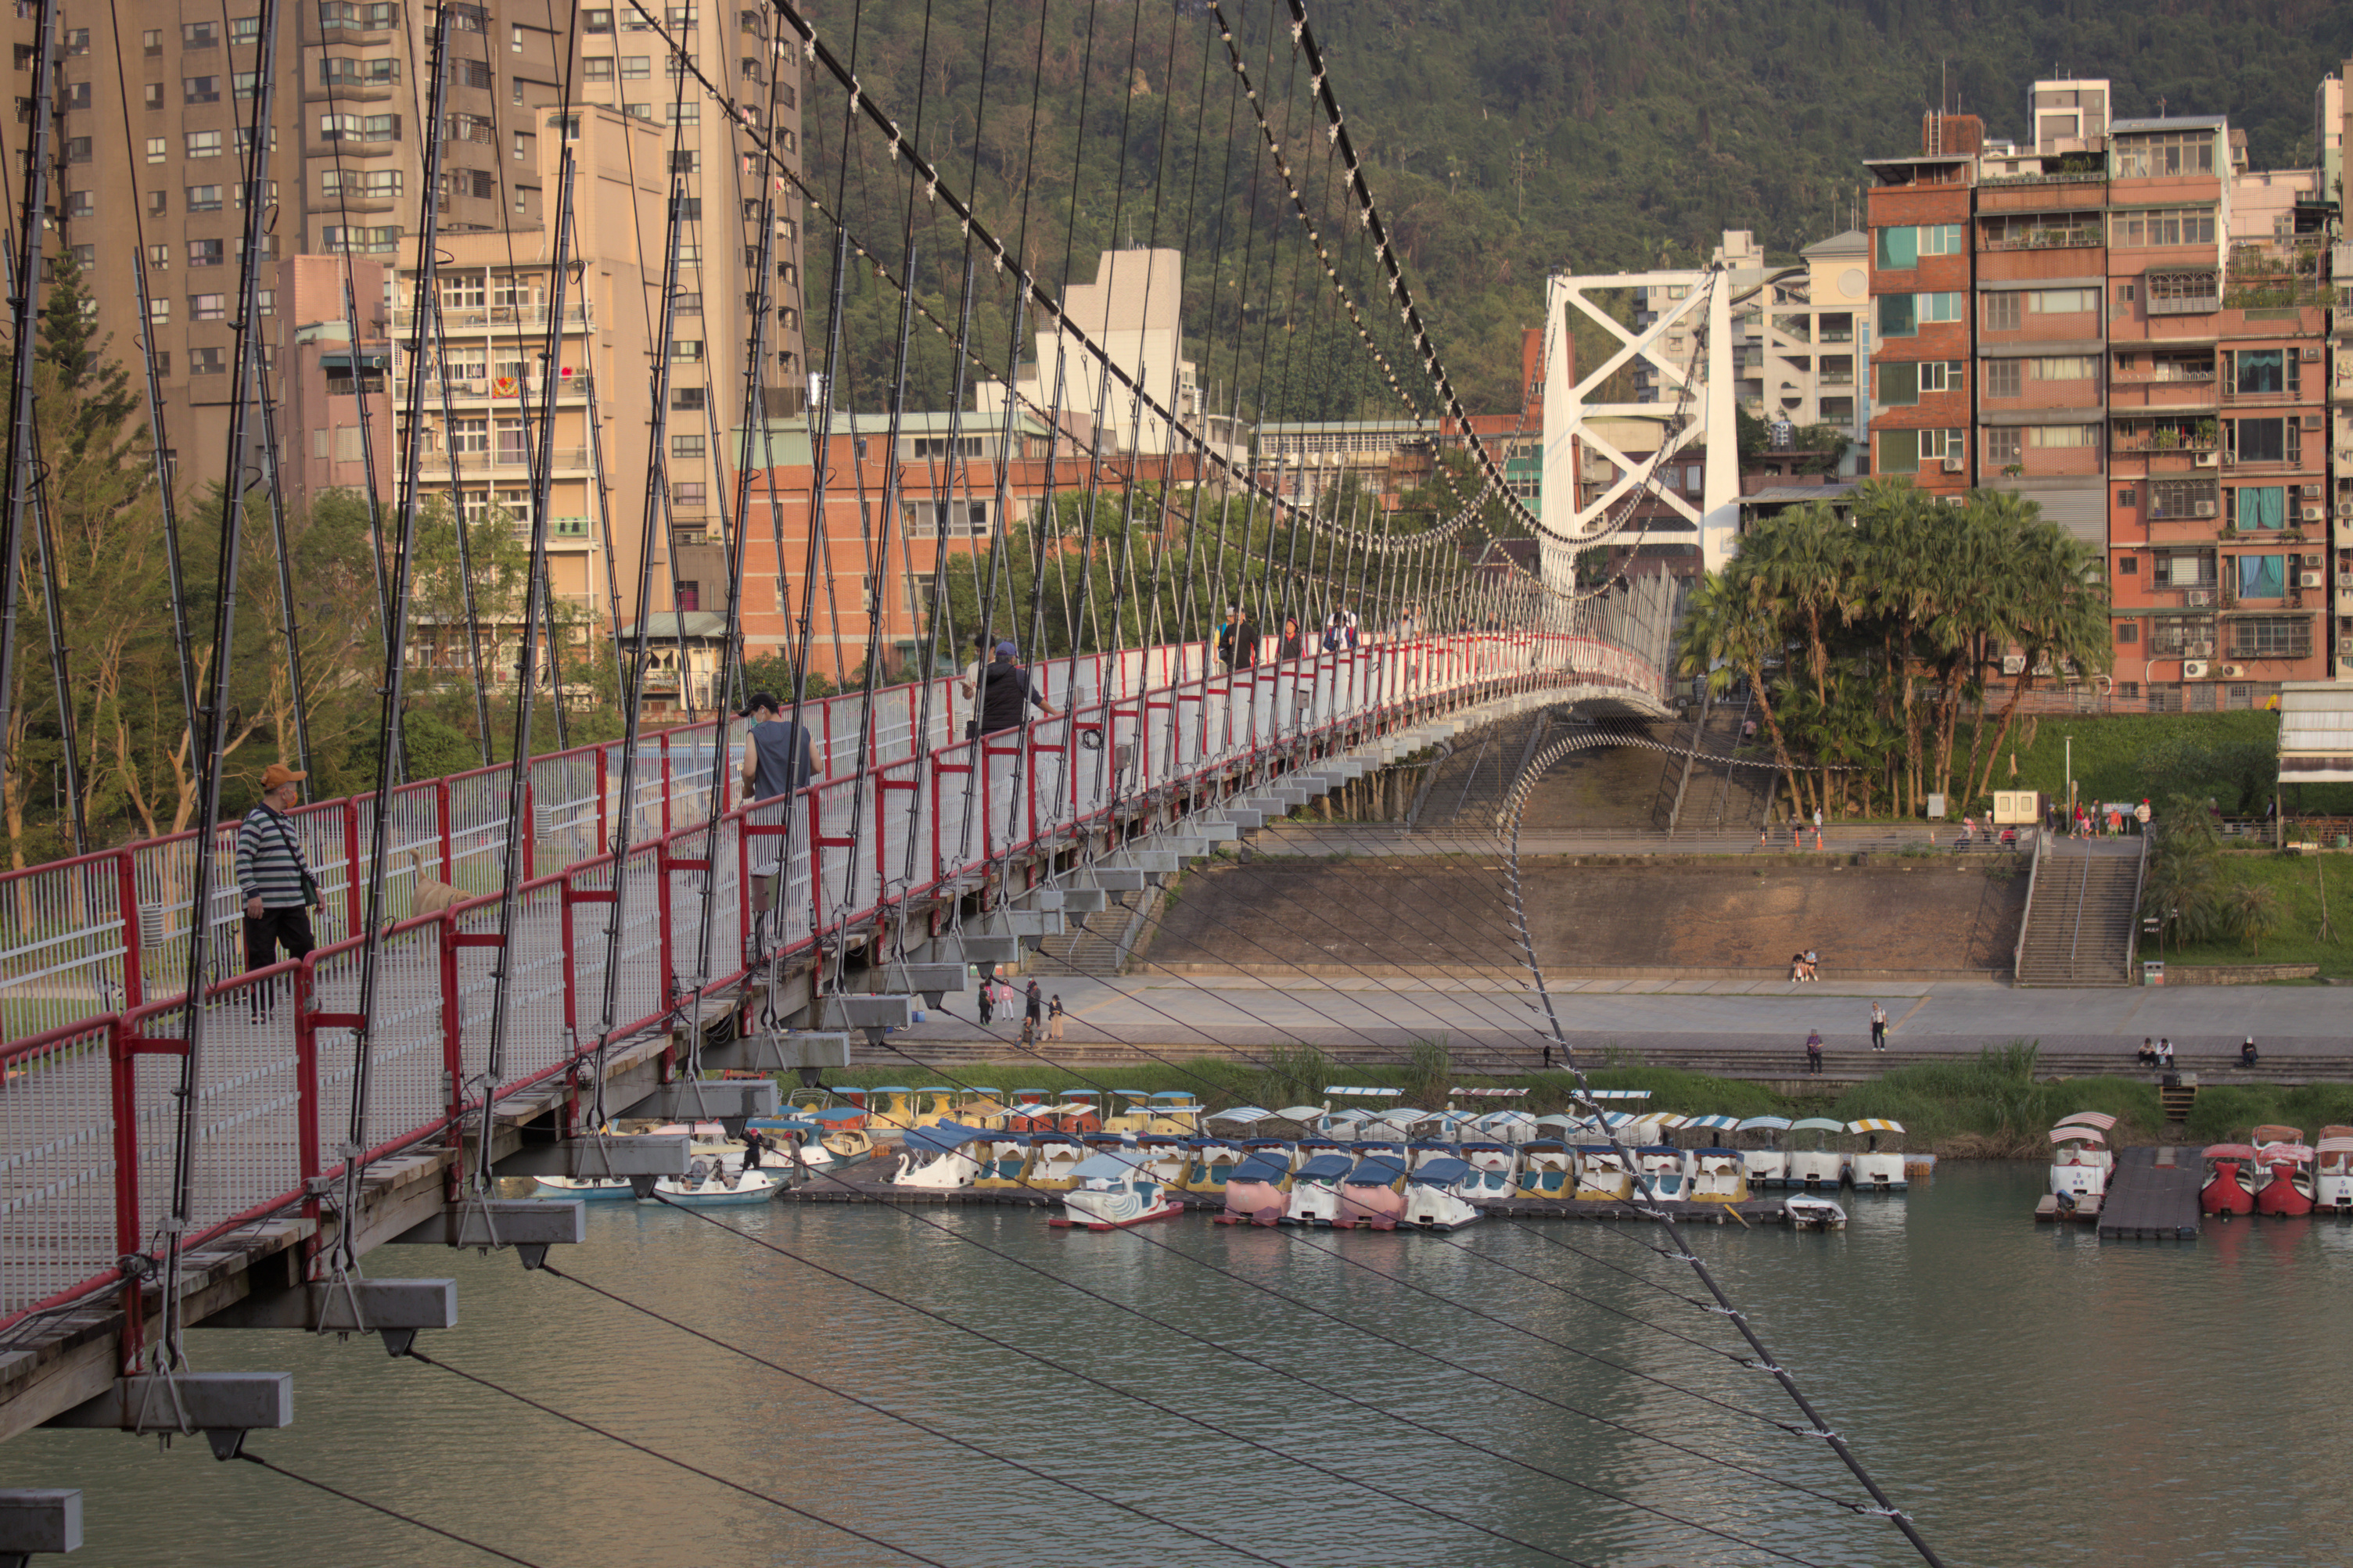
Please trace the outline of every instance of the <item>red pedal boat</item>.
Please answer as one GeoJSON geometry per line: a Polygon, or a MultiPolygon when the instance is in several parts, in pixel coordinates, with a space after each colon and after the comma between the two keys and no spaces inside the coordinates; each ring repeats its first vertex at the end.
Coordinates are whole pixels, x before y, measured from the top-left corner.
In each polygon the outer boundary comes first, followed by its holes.
{"type": "Polygon", "coordinates": [[[2200,1191],[2200,1212],[2209,1215],[2252,1215],[2255,1210],[2251,1173],[2257,1152],[2249,1144],[2215,1144],[2201,1152],[2209,1177],[2200,1191]]]}
{"type": "Polygon", "coordinates": [[[2300,1142],[2271,1142],[2259,1149],[2256,1162],[2258,1184],[2255,1194],[2255,1212],[2263,1215],[2288,1217],[2310,1215],[2315,1210],[2314,1164],[2317,1152],[2300,1142]]]}

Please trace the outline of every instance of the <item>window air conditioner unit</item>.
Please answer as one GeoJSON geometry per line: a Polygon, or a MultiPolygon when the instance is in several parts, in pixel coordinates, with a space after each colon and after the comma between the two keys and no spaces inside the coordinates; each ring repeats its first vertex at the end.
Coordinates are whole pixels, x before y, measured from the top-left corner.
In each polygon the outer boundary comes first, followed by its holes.
{"type": "Polygon", "coordinates": [[[2307,568],[2316,569],[2321,568],[2325,564],[2324,556],[2319,552],[2306,552],[2303,558],[2303,565],[2307,568]]]}
{"type": "Polygon", "coordinates": [[[1957,474],[1964,472],[1965,459],[1956,457],[1948,457],[1943,459],[1943,471],[1949,474],[1957,474]]]}
{"type": "Polygon", "coordinates": [[[2337,515],[2338,521],[2353,521],[2353,502],[2340,502],[2337,507],[2337,515]]]}
{"type": "Polygon", "coordinates": [[[2006,655],[2002,661],[2002,673],[2006,676],[2014,676],[2023,673],[2025,669],[2025,659],[2023,655],[2006,655]]]}
{"type": "Polygon", "coordinates": [[[2299,353],[2300,360],[2306,362],[2318,362],[2322,357],[2322,350],[2316,345],[2300,346],[2299,353]]]}
{"type": "Polygon", "coordinates": [[[2323,428],[2323,416],[2316,413],[2307,413],[2301,416],[2301,428],[2306,431],[2317,431],[2323,428]]]}
{"type": "Polygon", "coordinates": [[[2211,500],[2196,501],[2193,514],[2201,518],[2211,518],[2218,515],[2218,503],[2211,500]]]}
{"type": "Polygon", "coordinates": [[[2325,506],[2315,504],[2302,507],[2302,520],[2308,523],[2317,523],[2325,521],[2327,516],[2325,506]]]}
{"type": "Polygon", "coordinates": [[[2245,667],[2235,664],[2226,664],[2221,667],[2221,673],[2225,679],[2242,679],[2246,673],[2245,667]]]}
{"type": "Polygon", "coordinates": [[[2182,675],[2185,679],[2196,679],[2205,678],[2208,672],[2208,666],[2203,660],[2184,660],[2182,667],[2182,675]]]}
{"type": "Polygon", "coordinates": [[[2220,453],[2196,453],[2193,458],[2194,466],[2201,468],[2217,467],[2221,460],[2220,453]]]}
{"type": "Polygon", "coordinates": [[[2316,589],[2323,585],[2323,574],[2317,571],[2304,571],[2299,574],[2298,584],[2301,588],[2316,589]]]}
{"type": "Polygon", "coordinates": [[[2213,592],[2210,590],[2189,590],[2185,595],[2185,605],[2189,607],[2210,607],[2213,602],[2213,592]]]}

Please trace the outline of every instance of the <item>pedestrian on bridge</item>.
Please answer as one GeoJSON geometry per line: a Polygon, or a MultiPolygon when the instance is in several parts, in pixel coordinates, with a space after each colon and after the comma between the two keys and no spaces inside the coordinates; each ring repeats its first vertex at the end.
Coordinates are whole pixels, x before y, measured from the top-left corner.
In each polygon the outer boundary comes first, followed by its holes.
{"type": "MultiPolygon", "coordinates": [[[[300,782],[308,775],[273,763],[263,773],[261,799],[241,820],[237,839],[236,873],[243,901],[243,931],[248,972],[278,963],[280,948],[289,959],[299,960],[313,951],[315,941],[309,910],[322,900],[288,814],[298,801],[300,782]]],[[[257,1018],[265,1017],[269,998],[257,994],[253,1003],[257,1018]]]]}

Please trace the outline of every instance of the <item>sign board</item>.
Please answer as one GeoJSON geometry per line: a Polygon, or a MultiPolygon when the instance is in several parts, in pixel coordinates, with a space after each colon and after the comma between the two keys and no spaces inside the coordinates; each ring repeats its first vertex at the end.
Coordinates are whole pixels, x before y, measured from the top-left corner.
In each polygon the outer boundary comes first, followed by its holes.
{"type": "Polygon", "coordinates": [[[1931,793],[1926,797],[1926,814],[1928,819],[1933,821],[1944,819],[1947,814],[1947,796],[1941,793],[1931,793]]]}
{"type": "Polygon", "coordinates": [[[2025,826],[2036,824],[2041,818],[2042,801],[2038,791],[1995,791],[1993,795],[1992,820],[1996,826],[2025,826]]]}

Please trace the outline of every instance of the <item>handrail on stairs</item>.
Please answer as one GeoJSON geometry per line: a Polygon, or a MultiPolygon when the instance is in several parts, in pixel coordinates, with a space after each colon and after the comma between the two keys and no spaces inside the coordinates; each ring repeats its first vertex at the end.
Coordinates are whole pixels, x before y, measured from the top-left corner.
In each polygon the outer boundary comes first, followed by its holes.
{"type": "Polygon", "coordinates": [[[2128,924],[2127,947],[2124,969],[2125,980],[2127,984],[2131,984],[2137,960],[2137,940],[2141,925],[2139,911],[2145,889],[2147,871],[2148,868],[2150,837],[2148,826],[2144,826],[2139,835],[2140,851],[2137,866],[2134,891],[2128,924]]]}
{"type": "Polygon", "coordinates": [[[2032,904],[2043,855],[2050,839],[2048,826],[2038,826],[2035,831],[2034,850],[2030,861],[2029,885],[2022,911],[2020,931],[2013,954],[2013,984],[2022,981],[2023,957],[2031,920],[2032,904]]]}
{"type": "Polygon", "coordinates": [[[2075,979],[2083,917],[2087,905],[2093,858],[2093,840],[2087,840],[2084,847],[2084,864],[2079,888],[2077,907],[2071,941],[2068,971],[2070,980],[2075,979]]]}

